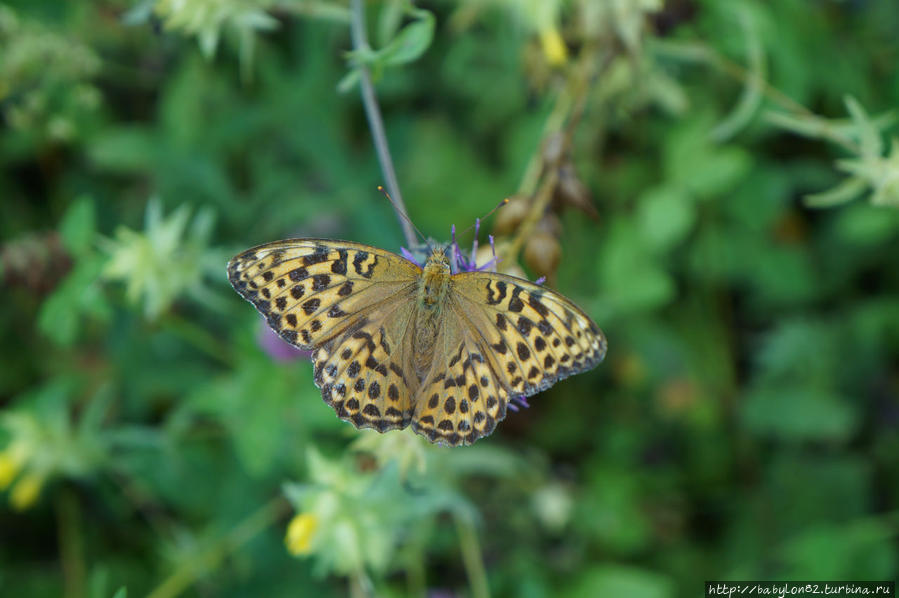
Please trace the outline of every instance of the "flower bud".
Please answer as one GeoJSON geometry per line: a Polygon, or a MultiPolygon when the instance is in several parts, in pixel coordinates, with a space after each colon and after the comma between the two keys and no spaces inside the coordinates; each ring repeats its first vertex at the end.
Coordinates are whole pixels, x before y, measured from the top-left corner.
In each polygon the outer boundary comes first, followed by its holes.
{"type": "Polygon", "coordinates": [[[289,553],[295,556],[303,556],[311,553],[312,540],[319,524],[316,516],[309,513],[301,513],[294,516],[292,520],[289,522],[285,538],[285,545],[289,553]]]}

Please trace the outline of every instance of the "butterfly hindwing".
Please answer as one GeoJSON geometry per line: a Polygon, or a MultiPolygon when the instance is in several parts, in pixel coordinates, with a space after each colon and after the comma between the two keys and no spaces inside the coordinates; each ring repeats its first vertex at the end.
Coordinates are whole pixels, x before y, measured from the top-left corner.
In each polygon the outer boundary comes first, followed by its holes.
{"type": "Polygon", "coordinates": [[[407,372],[412,371],[409,365],[408,327],[411,298],[398,296],[392,306],[385,306],[366,315],[369,325],[346,331],[339,337],[315,350],[312,355],[315,382],[321,388],[324,401],[333,407],[341,419],[351,422],[358,428],[372,428],[381,432],[408,427],[412,415],[411,390],[407,372]]]}
{"type": "Polygon", "coordinates": [[[436,343],[438,348],[434,363],[416,396],[414,416],[412,422],[413,429],[433,442],[451,446],[471,444],[479,438],[490,434],[498,422],[505,417],[508,393],[500,384],[491,364],[492,360],[489,349],[478,338],[465,314],[449,306],[436,343]]]}

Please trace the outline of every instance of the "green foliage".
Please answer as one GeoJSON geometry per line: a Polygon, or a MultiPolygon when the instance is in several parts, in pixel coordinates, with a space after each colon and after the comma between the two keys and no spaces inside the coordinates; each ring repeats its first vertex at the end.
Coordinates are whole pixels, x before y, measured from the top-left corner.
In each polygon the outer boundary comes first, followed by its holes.
{"type": "MultiPolygon", "coordinates": [[[[9,541],[0,546],[0,594],[22,596],[426,596],[696,596],[706,579],[893,579],[898,575],[899,433],[899,165],[895,109],[899,102],[899,21],[893,0],[821,3],[714,0],[460,0],[364,2],[372,47],[352,47],[352,3],[338,0],[103,0],[92,2],[13,0],[0,7],[0,275],[5,306],[0,315],[0,525],[9,541]],[[562,256],[549,281],[597,320],[610,340],[606,362],[539,395],[472,448],[433,447],[408,431],[380,435],[343,424],[323,402],[305,357],[290,352],[226,283],[227,258],[255,244],[295,236],[345,238],[398,251],[402,241],[392,208],[375,189],[383,181],[356,84],[363,68],[372,72],[400,185],[412,218],[425,235],[446,241],[453,223],[461,232],[505,198],[535,196],[555,166],[567,173],[534,229],[562,256]]],[[[505,255],[522,223],[496,236],[503,262],[537,278],[526,252],[505,255]]]]}

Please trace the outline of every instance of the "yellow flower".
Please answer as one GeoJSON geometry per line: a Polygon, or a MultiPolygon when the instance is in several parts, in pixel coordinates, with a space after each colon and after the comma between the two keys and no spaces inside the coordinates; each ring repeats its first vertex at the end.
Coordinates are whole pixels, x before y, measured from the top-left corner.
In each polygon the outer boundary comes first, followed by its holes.
{"type": "Polygon", "coordinates": [[[564,64],[567,60],[568,56],[568,52],[562,37],[557,27],[553,25],[542,29],[539,35],[542,48],[548,63],[552,65],[557,66],[564,64]]]}
{"type": "Polygon", "coordinates": [[[21,470],[27,456],[23,446],[15,443],[9,446],[0,453],[0,491],[6,489],[21,470]]]}
{"type": "Polygon", "coordinates": [[[34,473],[28,473],[14,485],[10,493],[10,503],[13,508],[18,511],[22,511],[33,505],[37,499],[44,482],[44,476],[34,473]]]}
{"type": "Polygon", "coordinates": [[[318,521],[315,515],[307,513],[300,513],[295,516],[288,525],[285,540],[285,545],[289,553],[295,556],[300,556],[309,554],[311,550],[312,539],[318,526],[318,521]]]}

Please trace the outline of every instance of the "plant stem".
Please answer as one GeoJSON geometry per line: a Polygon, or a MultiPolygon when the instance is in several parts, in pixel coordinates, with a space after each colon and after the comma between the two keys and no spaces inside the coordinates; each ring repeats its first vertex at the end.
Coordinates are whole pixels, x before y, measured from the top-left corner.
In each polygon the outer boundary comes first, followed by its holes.
{"type": "MultiPolygon", "coordinates": [[[[656,40],[651,47],[658,54],[665,57],[691,62],[701,62],[709,65],[726,75],[744,84],[751,80],[755,75],[741,65],[728,59],[709,46],[702,44],[673,42],[656,40]]],[[[803,105],[795,101],[785,93],[762,78],[755,83],[759,85],[761,93],[768,99],[793,115],[818,120],[823,120],[803,105]]],[[[822,136],[854,153],[858,153],[858,148],[854,141],[834,133],[825,127],[822,131],[822,136]]]]}
{"type": "Polygon", "coordinates": [[[582,49],[576,62],[572,64],[564,85],[559,90],[555,104],[544,125],[542,141],[532,155],[518,189],[518,194],[533,197],[528,213],[520,225],[502,257],[514,264],[519,252],[550,205],[559,180],[559,164],[547,164],[544,157],[544,142],[554,136],[561,136],[560,143],[564,149],[569,147],[576,128],[585,110],[589,90],[596,74],[603,72],[617,54],[616,50],[601,56],[593,46],[587,45],[582,49]]]}
{"type": "Polygon", "coordinates": [[[166,327],[166,329],[218,361],[227,366],[233,366],[234,360],[230,352],[223,347],[222,343],[205,329],[190,320],[172,312],[167,314],[160,319],[160,324],[166,327]]]}
{"type": "MultiPolygon", "coordinates": [[[[416,244],[417,240],[401,195],[383,124],[381,113],[375,94],[369,70],[365,65],[359,65],[361,91],[364,107],[383,176],[406,241],[410,248],[416,244]]],[[[351,34],[354,50],[359,53],[370,49],[367,39],[363,0],[351,0],[351,34]]]]}
{"type": "Polygon", "coordinates": [[[369,598],[374,595],[372,588],[372,582],[363,569],[358,570],[350,576],[348,581],[349,585],[349,593],[351,598],[369,598]]]}
{"type": "Polygon", "coordinates": [[[455,514],[454,519],[462,553],[463,561],[471,588],[471,598],[489,598],[490,594],[488,582],[476,530],[471,518],[463,514],[455,514]]]}
{"type": "Polygon", "coordinates": [[[211,546],[194,554],[192,558],[181,563],[174,572],[149,594],[147,598],[172,598],[180,594],[200,577],[217,566],[222,559],[271,525],[289,509],[288,503],[281,497],[277,497],[260,508],[238,524],[223,538],[211,546]]]}
{"type": "Polygon", "coordinates": [[[68,488],[63,488],[56,501],[59,550],[64,582],[64,598],[82,598],[85,594],[85,571],[84,552],[82,540],[82,520],[81,511],[77,496],[68,488]]]}

